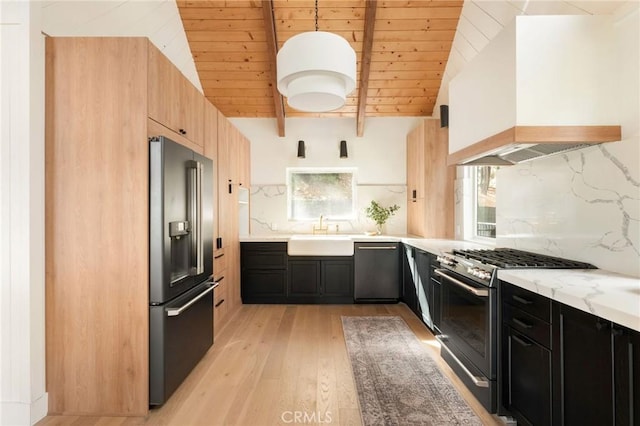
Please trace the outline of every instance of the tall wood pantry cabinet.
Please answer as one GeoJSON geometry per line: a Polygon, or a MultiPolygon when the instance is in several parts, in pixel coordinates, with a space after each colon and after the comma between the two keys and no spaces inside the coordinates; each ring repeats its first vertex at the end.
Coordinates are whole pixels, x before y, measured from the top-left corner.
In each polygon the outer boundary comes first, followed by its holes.
{"type": "MultiPolygon", "coordinates": [[[[146,38],[46,38],[45,204],[46,296],[46,375],[50,414],[142,416],[148,413],[149,350],[148,263],[149,240],[148,205],[148,137],[154,135],[166,136],[214,160],[218,182],[223,177],[239,183],[237,175],[226,176],[221,170],[221,164],[241,164],[248,170],[248,141],[235,129],[235,139],[220,134],[220,121],[228,122],[146,38]],[[222,161],[219,154],[234,153],[222,161]]],[[[218,211],[224,211],[226,216],[218,215],[213,237],[217,238],[238,213],[237,203],[215,193],[218,211]]],[[[239,305],[239,296],[225,301],[227,314],[213,323],[217,332],[239,305]]],[[[222,291],[239,295],[239,275],[225,276],[222,291]]],[[[239,250],[237,233],[228,237],[229,251],[239,250]]],[[[239,270],[239,261],[227,259],[226,269],[239,270]]],[[[248,175],[243,178],[248,186],[248,175]]]]}
{"type": "Polygon", "coordinates": [[[454,166],[447,166],[448,146],[448,128],[440,128],[440,121],[436,119],[426,119],[407,135],[407,233],[413,235],[430,238],[454,238],[454,186],[456,170],[454,166]]]}
{"type": "Polygon", "coordinates": [[[214,263],[214,278],[219,284],[214,300],[215,332],[216,336],[242,303],[240,292],[240,254],[239,231],[239,211],[238,188],[243,187],[250,188],[250,171],[249,167],[250,153],[249,142],[228,119],[218,111],[218,171],[217,175],[218,199],[218,236],[215,240],[214,263]]]}

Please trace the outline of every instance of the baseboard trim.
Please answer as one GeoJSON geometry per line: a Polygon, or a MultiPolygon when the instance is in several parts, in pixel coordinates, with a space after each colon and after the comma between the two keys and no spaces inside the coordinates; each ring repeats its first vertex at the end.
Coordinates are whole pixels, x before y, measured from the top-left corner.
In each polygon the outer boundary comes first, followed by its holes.
{"type": "Polygon", "coordinates": [[[48,407],[48,394],[44,393],[41,397],[29,404],[15,401],[0,401],[0,424],[5,425],[33,425],[42,419],[47,415],[48,407]]]}
{"type": "Polygon", "coordinates": [[[36,401],[32,402],[31,407],[31,414],[30,418],[31,422],[30,424],[33,425],[44,418],[48,412],[48,393],[46,392],[39,397],[36,401]]]}

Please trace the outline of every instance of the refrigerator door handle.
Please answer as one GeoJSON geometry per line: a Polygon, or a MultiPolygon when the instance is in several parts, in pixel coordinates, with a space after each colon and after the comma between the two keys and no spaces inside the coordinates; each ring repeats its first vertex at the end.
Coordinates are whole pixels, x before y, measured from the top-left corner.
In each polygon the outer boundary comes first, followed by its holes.
{"type": "Polygon", "coordinates": [[[192,224],[192,252],[195,261],[192,268],[192,275],[198,275],[204,273],[204,266],[202,226],[203,207],[202,198],[203,164],[197,161],[189,161],[189,200],[190,220],[192,224]]]}
{"type": "Polygon", "coordinates": [[[183,305],[177,308],[166,309],[166,315],[169,317],[177,316],[185,311],[199,300],[204,297],[209,293],[213,291],[218,285],[212,285],[199,294],[195,297],[183,305]]]}

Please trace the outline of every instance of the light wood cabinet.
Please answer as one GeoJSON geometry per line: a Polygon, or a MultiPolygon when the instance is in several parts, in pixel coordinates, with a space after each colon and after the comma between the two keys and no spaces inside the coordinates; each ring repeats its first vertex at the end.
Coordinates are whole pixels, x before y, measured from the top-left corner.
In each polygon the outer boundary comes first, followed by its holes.
{"type": "Polygon", "coordinates": [[[239,143],[238,158],[239,162],[238,167],[238,184],[249,189],[251,184],[250,179],[250,141],[239,132],[238,133],[238,145],[239,143]]]}
{"type": "Polygon", "coordinates": [[[219,306],[226,305],[216,313],[214,309],[216,333],[220,331],[241,305],[240,276],[239,210],[238,187],[244,186],[248,187],[250,182],[249,159],[249,142],[228,119],[219,112],[218,117],[218,214],[218,233],[216,237],[216,247],[214,259],[214,276],[218,278],[219,265],[224,265],[224,278],[223,282],[225,297],[225,301],[219,306]]]}
{"type": "Polygon", "coordinates": [[[148,40],[141,38],[46,38],[46,146],[45,163],[46,185],[45,253],[46,259],[46,374],[49,399],[49,414],[100,415],[145,415],[148,410],[148,330],[149,326],[148,285],[148,218],[147,67],[148,40]]]}
{"type": "Polygon", "coordinates": [[[415,199],[411,198],[407,200],[407,232],[412,235],[421,236],[425,235],[425,198],[415,199]]]}
{"type": "Polygon", "coordinates": [[[430,238],[454,238],[454,196],[455,166],[447,166],[448,146],[448,135],[447,128],[440,128],[439,120],[433,119],[425,119],[418,127],[410,132],[407,136],[407,230],[409,234],[430,238]]]}
{"type": "Polygon", "coordinates": [[[413,200],[424,198],[424,176],[425,164],[424,160],[425,144],[425,135],[424,137],[425,127],[423,123],[409,133],[407,137],[407,185],[408,197],[413,200]]]}
{"type": "MultiPolygon", "coordinates": [[[[165,136],[217,161],[217,179],[228,179],[229,146],[218,125],[222,121],[225,134],[234,131],[229,122],[200,95],[188,101],[181,97],[175,69],[168,69],[166,60],[146,38],[50,38],[46,39],[45,207],[46,295],[46,376],[50,414],[128,416],[145,416],[149,408],[149,221],[148,217],[149,157],[148,136],[165,136]],[[191,118],[186,135],[176,132],[171,120],[176,114],[191,118]],[[160,98],[178,92],[177,106],[160,98]],[[170,109],[189,111],[178,113],[170,109]]],[[[226,191],[217,191],[218,234],[229,231],[222,254],[233,254],[221,262],[214,258],[214,273],[223,272],[226,282],[215,295],[216,303],[223,299],[236,300],[219,313],[229,321],[233,308],[239,306],[239,248],[237,233],[237,201],[226,191]]],[[[219,182],[218,190],[229,188],[225,181],[219,182]]]]}
{"type": "Polygon", "coordinates": [[[231,124],[227,118],[219,112],[218,117],[218,169],[217,176],[218,180],[217,184],[218,192],[218,232],[216,244],[216,253],[230,245],[233,233],[232,224],[232,219],[236,211],[233,190],[233,172],[235,168],[234,164],[233,145],[231,124]],[[230,208],[223,208],[225,206],[230,208]]]}
{"type": "Polygon", "coordinates": [[[149,45],[148,54],[148,109],[149,117],[202,147],[204,143],[204,130],[202,125],[205,105],[205,99],[198,91],[162,53],[152,45],[149,45]]]}

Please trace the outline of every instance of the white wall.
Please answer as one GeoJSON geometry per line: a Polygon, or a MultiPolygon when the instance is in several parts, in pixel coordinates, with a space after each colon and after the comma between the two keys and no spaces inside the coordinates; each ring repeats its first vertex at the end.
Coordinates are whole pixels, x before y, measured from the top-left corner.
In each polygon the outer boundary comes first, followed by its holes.
{"type": "Polygon", "coordinates": [[[202,94],[202,88],[175,0],[154,0],[150,1],[130,0],[108,1],[110,0],[56,1],[47,0],[33,2],[42,5],[42,31],[49,36],[138,36],[147,37],[182,73],[202,94]]]}
{"type": "Polygon", "coordinates": [[[483,50],[494,37],[518,15],[556,15],[611,14],[620,9],[633,6],[638,1],[634,0],[571,0],[557,1],[535,0],[524,1],[520,0],[465,0],[446,67],[434,110],[434,116],[439,116],[439,105],[449,103],[449,83],[479,52],[483,50]]]}
{"type": "Polygon", "coordinates": [[[54,36],[147,36],[182,72],[197,88],[201,88],[176,5],[175,0],[142,1],[129,0],[125,1],[0,1],[0,303],[0,425],[23,425],[34,424],[46,415],[48,407],[45,381],[44,194],[44,37],[42,32],[54,36]]]}
{"type": "Polygon", "coordinates": [[[373,223],[365,217],[363,210],[374,199],[385,205],[399,204],[402,208],[387,223],[386,233],[401,234],[406,233],[406,134],[418,125],[420,117],[366,118],[364,136],[357,138],[355,118],[286,118],[286,138],[277,137],[274,119],[235,118],[231,120],[251,142],[251,233],[258,234],[284,232],[311,232],[310,223],[291,222],[287,220],[286,167],[357,167],[357,182],[358,218],[352,221],[337,222],[342,233],[361,232],[374,228],[373,223]],[[304,140],[306,148],[306,159],[297,159],[297,140],[304,140]],[[348,159],[339,158],[339,142],[346,139],[348,147],[348,159]]]}
{"type": "Polygon", "coordinates": [[[0,137],[0,242],[2,255],[0,261],[0,425],[32,425],[47,413],[47,396],[45,392],[44,261],[44,39],[41,33],[41,8],[29,2],[0,2],[0,137]]]}

